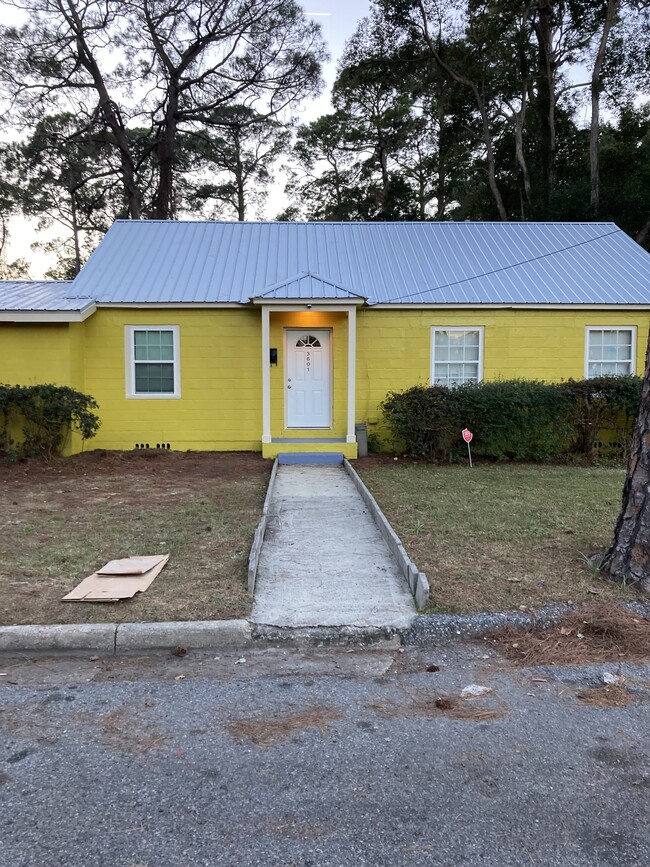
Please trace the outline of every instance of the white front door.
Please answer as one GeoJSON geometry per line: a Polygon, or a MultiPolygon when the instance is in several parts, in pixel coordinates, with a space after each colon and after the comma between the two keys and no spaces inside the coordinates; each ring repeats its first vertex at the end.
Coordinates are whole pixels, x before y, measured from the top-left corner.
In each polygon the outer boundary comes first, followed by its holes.
{"type": "Polygon", "coordinates": [[[286,376],[285,391],[286,423],[287,427],[302,428],[327,428],[331,426],[331,397],[330,388],[331,374],[330,351],[330,332],[326,330],[288,330],[286,332],[286,376]]]}

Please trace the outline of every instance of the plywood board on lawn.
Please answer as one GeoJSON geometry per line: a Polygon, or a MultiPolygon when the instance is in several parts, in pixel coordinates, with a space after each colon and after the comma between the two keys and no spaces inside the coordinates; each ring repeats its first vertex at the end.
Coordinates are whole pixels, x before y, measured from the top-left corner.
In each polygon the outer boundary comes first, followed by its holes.
{"type": "MultiPolygon", "coordinates": [[[[169,558],[169,554],[158,555],[154,558],[158,563],[143,573],[110,575],[106,575],[96,572],[84,579],[80,584],[64,597],[61,601],[82,602],[87,601],[113,602],[132,597],[138,592],[144,592],[163,569],[169,558]]],[[[136,560],[141,560],[144,558],[132,558],[136,560]]]]}

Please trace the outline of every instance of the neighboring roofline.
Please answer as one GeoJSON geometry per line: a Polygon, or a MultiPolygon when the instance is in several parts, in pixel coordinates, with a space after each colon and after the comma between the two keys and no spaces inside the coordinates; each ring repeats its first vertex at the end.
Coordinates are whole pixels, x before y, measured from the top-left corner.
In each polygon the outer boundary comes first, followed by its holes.
{"type": "Polygon", "coordinates": [[[0,309],[0,322],[29,323],[65,323],[82,322],[95,313],[97,306],[94,301],[81,310],[4,310],[0,309]]]}

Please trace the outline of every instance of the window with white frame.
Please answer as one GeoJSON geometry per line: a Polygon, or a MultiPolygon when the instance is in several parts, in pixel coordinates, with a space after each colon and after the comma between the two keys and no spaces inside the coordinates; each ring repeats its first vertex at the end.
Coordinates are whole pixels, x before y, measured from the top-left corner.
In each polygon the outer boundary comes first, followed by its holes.
{"type": "Polygon", "coordinates": [[[483,327],[433,327],[432,332],[432,360],[431,383],[452,387],[468,382],[479,382],[482,378],[483,340],[483,327]]]}
{"type": "Polygon", "coordinates": [[[127,397],[164,398],[180,397],[179,332],[179,326],[126,326],[127,383],[127,397]]]}
{"type": "Polygon", "coordinates": [[[589,378],[612,375],[617,376],[633,374],[634,370],[636,331],[635,327],[612,327],[606,328],[588,327],[586,334],[586,362],[585,377],[589,378]]]}

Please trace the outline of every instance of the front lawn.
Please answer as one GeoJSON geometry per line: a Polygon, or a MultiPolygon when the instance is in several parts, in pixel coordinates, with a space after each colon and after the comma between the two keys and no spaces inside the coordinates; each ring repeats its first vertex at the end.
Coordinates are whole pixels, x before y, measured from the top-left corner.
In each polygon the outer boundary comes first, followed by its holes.
{"type": "Polygon", "coordinates": [[[602,581],[586,559],[608,548],[620,506],[625,470],[614,467],[579,467],[508,464],[478,465],[471,469],[465,465],[436,465],[372,455],[355,466],[399,535],[412,558],[429,579],[432,592],[427,612],[470,613],[526,607],[535,608],[552,601],[574,602],[639,598],[634,591],[602,581]]]}
{"type": "Polygon", "coordinates": [[[246,585],[247,557],[264,498],[272,464],[251,453],[184,453],[145,451],[141,452],[95,452],[50,462],[34,461],[14,466],[0,465],[1,512],[0,519],[0,625],[28,624],[214,619],[247,616],[251,602],[246,585]],[[118,603],[67,603],[59,600],[84,577],[114,558],[171,552],[170,561],[146,592],[118,603]]]}

